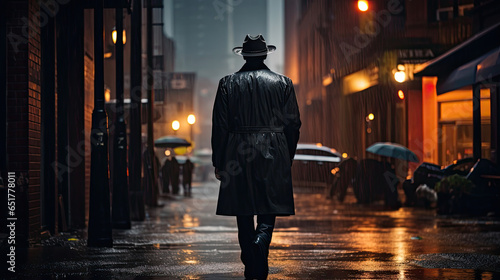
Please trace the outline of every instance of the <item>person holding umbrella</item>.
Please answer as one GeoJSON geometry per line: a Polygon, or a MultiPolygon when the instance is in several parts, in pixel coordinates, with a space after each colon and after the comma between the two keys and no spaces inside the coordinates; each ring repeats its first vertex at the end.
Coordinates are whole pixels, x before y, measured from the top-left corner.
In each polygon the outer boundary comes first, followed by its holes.
{"type": "MultiPolygon", "coordinates": [[[[176,195],[179,194],[179,190],[180,190],[179,186],[180,180],[179,181],[180,171],[180,166],[178,160],[172,155],[167,159],[165,168],[163,169],[165,173],[169,180],[172,185],[172,194],[176,195]]],[[[185,139],[179,137],[173,136],[164,136],[155,140],[155,146],[163,148],[169,148],[173,149],[179,147],[188,147],[192,145],[185,139]]],[[[164,184],[164,191],[168,189],[169,185],[167,180],[166,188],[164,184]]]]}
{"type": "Polygon", "coordinates": [[[238,72],[224,77],[220,80],[213,109],[212,124],[212,160],[217,179],[221,180],[216,215],[236,216],[238,231],[238,238],[241,250],[241,259],[245,267],[244,276],[249,279],[267,279],[268,271],[268,255],[276,216],[294,215],[294,205],[291,174],[291,167],[295,153],[301,124],[298,106],[292,82],[289,78],[273,72],[264,64],[267,54],[276,50],[275,46],[267,45],[262,35],[254,36],[247,35],[242,46],[233,49],[234,53],[243,57],[247,61],[238,72]],[[257,215],[257,225],[254,224],[254,215],[257,215]]]}

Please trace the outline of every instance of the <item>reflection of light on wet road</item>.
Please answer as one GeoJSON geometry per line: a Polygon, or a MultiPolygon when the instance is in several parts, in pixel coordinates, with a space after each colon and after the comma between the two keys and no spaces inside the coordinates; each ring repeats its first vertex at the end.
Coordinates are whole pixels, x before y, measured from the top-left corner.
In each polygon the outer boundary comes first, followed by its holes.
{"type": "Polygon", "coordinates": [[[398,227],[391,230],[391,238],[393,242],[395,248],[394,249],[394,255],[395,253],[394,259],[399,263],[406,261],[407,251],[407,240],[405,240],[410,238],[406,232],[405,228],[398,227]]]}
{"type": "Polygon", "coordinates": [[[179,255],[181,255],[182,261],[182,262],[186,264],[193,265],[199,264],[199,257],[198,253],[192,250],[186,249],[180,250],[179,255]]]}
{"type": "MultiPolygon", "coordinates": [[[[403,228],[397,227],[399,228],[394,228],[391,233],[395,248],[395,256],[394,258],[397,263],[403,263],[407,261],[407,253],[408,255],[407,248],[407,244],[405,239],[408,239],[409,237],[407,233],[405,228],[403,228]]],[[[403,269],[399,269],[399,279],[406,279],[405,274],[403,269]]]]}
{"type": "MultiPolygon", "coordinates": [[[[500,259],[500,221],[496,219],[458,219],[451,217],[436,217],[433,209],[402,208],[397,211],[387,211],[382,204],[366,205],[356,204],[351,195],[342,203],[324,198],[324,194],[313,194],[301,193],[295,196],[296,216],[278,217],[273,237],[269,259],[270,271],[269,279],[388,279],[409,280],[432,279],[500,279],[500,259]]],[[[165,207],[149,209],[150,216],[143,222],[135,222],[130,230],[113,232],[114,247],[103,249],[87,249],[85,237],[77,236],[78,241],[67,241],[71,236],[63,235],[49,248],[30,248],[29,264],[19,268],[24,273],[17,279],[73,278],[77,275],[84,279],[94,279],[97,272],[102,279],[243,279],[244,267],[239,258],[240,254],[235,217],[215,216],[218,185],[208,185],[193,189],[193,198],[164,201],[165,207]]]]}
{"type": "Polygon", "coordinates": [[[183,215],[183,217],[182,222],[184,227],[197,227],[200,225],[199,220],[197,217],[193,217],[187,213],[183,215]]]}

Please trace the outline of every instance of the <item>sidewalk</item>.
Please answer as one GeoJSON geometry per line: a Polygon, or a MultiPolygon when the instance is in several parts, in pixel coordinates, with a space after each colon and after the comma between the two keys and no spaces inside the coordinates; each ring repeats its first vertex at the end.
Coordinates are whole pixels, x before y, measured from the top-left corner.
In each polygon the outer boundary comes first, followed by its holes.
{"type": "MultiPolygon", "coordinates": [[[[500,279],[500,221],[489,219],[464,219],[436,217],[433,210],[403,208],[398,211],[387,211],[376,205],[368,207],[350,203],[339,204],[335,201],[327,200],[320,194],[308,194],[298,192],[295,197],[297,215],[289,217],[279,217],[271,246],[269,279],[500,279]]],[[[176,196],[162,197],[160,203],[165,206],[147,210],[148,215],[145,222],[133,222],[131,230],[113,230],[114,248],[87,248],[85,231],[70,234],[65,233],[47,240],[40,246],[17,252],[17,271],[15,279],[243,279],[243,266],[240,261],[235,218],[215,215],[218,186],[215,182],[194,185],[192,197],[176,196]]]]}
{"type": "Polygon", "coordinates": [[[206,275],[206,279],[233,279],[238,277],[243,268],[239,260],[239,249],[237,241],[235,219],[231,217],[214,216],[218,189],[216,183],[194,184],[192,197],[176,196],[162,196],[159,203],[165,206],[146,210],[146,220],[142,222],[132,222],[132,230],[113,230],[113,248],[87,248],[86,232],[65,233],[42,242],[42,246],[31,248],[27,252],[18,252],[18,261],[27,263],[19,266],[18,279],[64,278],[75,279],[134,279],[134,276],[146,275],[150,277],[162,275],[162,279],[196,279],[194,275],[206,275]],[[21,255],[26,255],[26,260],[22,259],[21,255]]]}

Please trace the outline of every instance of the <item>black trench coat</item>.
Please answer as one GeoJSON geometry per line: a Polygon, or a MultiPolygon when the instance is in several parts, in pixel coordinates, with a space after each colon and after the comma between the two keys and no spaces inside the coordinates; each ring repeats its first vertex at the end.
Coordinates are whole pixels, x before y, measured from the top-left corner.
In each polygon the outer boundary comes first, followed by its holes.
{"type": "Polygon", "coordinates": [[[271,214],[278,215],[294,215],[294,205],[291,172],[291,167],[299,136],[299,129],[301,125],[297,101],[292,82],[289,78],[271,71],[262,63],[256,66],[250,66],[247,62],[241,70],[220,80],[213,110],[212,144],[213,154],[212,158],[214,167],[218,169],[222,178],[219,194],[216,215],[244,215],[271,214]]]}

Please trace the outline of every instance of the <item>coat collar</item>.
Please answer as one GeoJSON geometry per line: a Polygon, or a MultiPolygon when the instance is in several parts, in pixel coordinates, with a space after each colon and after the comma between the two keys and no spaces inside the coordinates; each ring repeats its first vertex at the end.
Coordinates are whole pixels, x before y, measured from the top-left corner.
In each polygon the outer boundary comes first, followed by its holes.
{"type": "Polygon", "coordinates": [[[263,62],[257,63],[248,63],[248,62],[243,65],[243,66],[238,72],[238,73],[241,72],[251,71],[258,70],[270,70],[263,62]]]}

